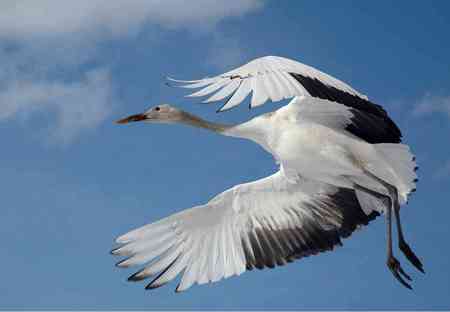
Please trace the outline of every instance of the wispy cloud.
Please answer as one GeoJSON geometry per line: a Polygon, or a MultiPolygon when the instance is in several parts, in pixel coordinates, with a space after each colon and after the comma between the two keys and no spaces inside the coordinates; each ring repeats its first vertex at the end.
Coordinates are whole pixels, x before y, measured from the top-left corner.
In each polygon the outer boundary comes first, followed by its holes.
{"type": "Polygon", "coordinates": [[[11,118],[19,114],[23,117],[27,118],[33,113],[39,111],[48,111],[56,116],[56,121],[50,129],[51,136],[59,142],[69,142],[84,129],[88,129],[94,127],[108,116],[113,106],[114,102],[112,95],[113,93],[109,71],[100,68],[87,72],[78,80],[70,82],[40,80],[10,80],[0,93],[0,101],[1,105],[0,114],[0,120],[11,118]]]}
{"type": "MultiPolygon", "coordinates": [[[[68,142],[84,130],[94,128],[108,116],[113,108],[114,86],[108,64],[101,63],[98,67],[80,66],[89,62],[94,63],[100,59],[95,50],[100,42],[130,37],[155,25],[164,29],[190,28],[212,33],[216,25],[225,18],[242,16],[263,6],[263,0],[244,0],[238,1],[216,0],[199,0],[187,2],[183,0],[115,0],[88,0],[70,1],[48,0],[35,1],[19,0],[6,0],[0,2],[0,121],[15,118],[19,114],[29,116],[38,111],[48,112],[57,117],[50,135],[60,141],[68,142]]],[[[236,52],[224,52],[218,47],[215,54],[231,63],[240,57],[240,50],[236,47],[236,52]]]]}
{"type": "Polygon", "coordinates": [[[105,0],[85,0],[71,1],[49,0],[34,1],[20,0],[7,0],[0,3],[1,18],[0,23],[0,36],[6,38],[27,38],[65,36],[71,34],[82,34],[86,36],[98,35],[104,37],[114,37],[126,35],[139,30],[145,23],[154,24],[169,28],[203,24],[215,24],[228,17],[240,16],[263,6],[263,0],[243,0],[237,1],[215,0],[198,0],[186,2],[185,0],[117,0],[113,1],[105,0]]]}
{"type": "MultiPolygon", "coordinates": [[[[93,68],[69,78],[66,74],[56,78],[50,78],[59,66],[49,64],[51,59],[35,60],[24,55],[12,54],[5,52],[0,45],[0,121],[16,118],[23,119],[28,119],[38,112],[44,113],[49,124],[48,133],[54,141],[67,143],[84,131],[94,128],[110,114],[114,106],[114,90],[110,73],[107,67],[99,67],[93,68]]],[[[61,66],[63,69],[70,66],[66,64],[61,66]]],[[[71,69],[67,69],[68,74],[71,69]]]]}
{"type": "Polygon", "coordinates": [[[450,95],[448,96],[426,94],[423,98],[418,101],[413,110],[413,116],[422,116],[431,114],[436,113],[441,113],[446,114],[450,119],[450,95]]]}

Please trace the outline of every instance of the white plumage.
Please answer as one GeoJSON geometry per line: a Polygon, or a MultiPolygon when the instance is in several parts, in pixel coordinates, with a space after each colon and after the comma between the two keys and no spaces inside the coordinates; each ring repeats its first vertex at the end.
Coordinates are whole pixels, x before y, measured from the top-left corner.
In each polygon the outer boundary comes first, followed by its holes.
{"type": "Polygon", "coordinates": [[[286,58],[275,56],[268,56],[256,59],[238,68],[215,77],[198,80],[184,81],[170,78],[168,79],[182,84],[181,86],[185,88],[203,88],[188,97],[197,97],[209,95],[220,89],[221,90],[203,102],[208,103],[222,100],[235,92],[235,93],[219,111],[222,111],[230,109],[238,105],[252,92],[251,107],[260,106],[269,100],[274,101],[278,101],[296,96],[312,95],[305,87],[298,83],[291,74],[298,74],[309,78],[316,79],[325,85],[330,86],[367,100],[367,98],[343,82],[320,71],[314,68],[301,63],[286,58]]]}
{"type": "MultiPolygon", "coordinates": [[[[243,273],[246,269],[270,267],[287,263],[298,257],[332,249],[346,233],[339,233],[344,217],[343,208],[350,213],[356,213],[355,203],[349,202],[347,207],[338,208],[338,199],[334,197],[340,190],[335,187],[305,180],[291,183],[286,180],[282,172],[279,171],[273,175],[253,182],[238,185],[218,195],[206,204],[183,211],[155,223],[141,227],[117,238],[117,243],[125,244],[111,252],[116,255],[129,256],[117,266],[122,267],[144,264],[159,256],[158,260],[132,276],[130,280],[139,280],[155,274],[170,266],[170,274],[166,272],[151,283],[150,287],[157,287],[173,278],[184,270],[183,277],[177,290],[184,290],[196,283],[201,284],[218,280],[243,273]],[[310,238],[314,235],[329,236],[324,242],[318,243],[310,238]],[[269,247],[253,246],[259,240],[269,247]],[[295,228],[303,228],[304,232],[299,233],[295,228]]],[[[362,224],[366,224],[366,217],[361,214],[363,220],[362,224]]]]}
{"type": "Polygon", "coordinates": [[[282,265],[302,257],[332,249],[359,226],[367,224],[380,213],[386,213],[388,244],[388,266],[396,278],[407,287],[411,287],[404,279],[410,279],[393,256],[391,234],[391,213],[394,212],[399,236],[399,246],[406,256],[419,270],[424,271],[421,262],[405,242],[400,223],[399,208],[415,188],[416,177],[414,160],[408,146],[401,143],[401,132],[382,107],[372,103],[366,97],[339,80],[306,65],[285,58],[270,56],[254,60],[245,65],[218,76],[199,80],[183,81],[171,79],[186,88],[200,88],[193,96],[209,96],[207,102],[219,101],[229,97],[220,110],[227,110],[239,104],[252,93],[250,108],[262,105],[268,100],[275,101],[293,97],[289,104],[273,112],[261,115],[241,124],[230,126],[209,122],[165,104],[157,106],[142,114],[134,115],[119,121],[177,122],[208,129],[224,135],[252,140],[271,153],[280,165],[280,170],[269,177],[252,182],[238,185],[218,195],[207,203],[178,213],[120,236],[116,241],[121,244],[111,253],[128,257],[117,264],[121,267],[144,265],[142,269],[129,278],[135,281],[155,276],[147,288],[153,288],[163,285],[181,274],[182,278],[177,290],[184,290],[196,283],[201,284],[240,274],[247,270],[282,265]]]}

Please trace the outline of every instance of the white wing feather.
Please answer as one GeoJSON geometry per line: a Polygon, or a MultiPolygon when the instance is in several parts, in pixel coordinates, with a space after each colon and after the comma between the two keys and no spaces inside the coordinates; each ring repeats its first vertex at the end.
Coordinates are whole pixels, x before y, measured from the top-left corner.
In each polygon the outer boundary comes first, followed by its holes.
{"type": "Polygon", "coordinates": [[[350,109],[344,105],[326,100],[308,97],[297,97],[292,99],[289,105],[291,108],[291,114],[294,114],[298,120],[316,123],[335,129],[342,129],[351,122],[353,115],[350,109]]]}
{"type": "MultiPolygon", "coordinates": [[[[270,266],[272,262],[280,265],[285,263],[294,253],[295,248],[307,248],[295,241],[295,234],[288,232],[304,227],[306,232],[310,226],[324,230],[331,227],[325,220],[328,213],[323,213],[323,205],[331,205],[326,198],[337,191],[335,187],[302,180],[300,184],[288,182],[283,173],[280,171],[270,176],[253,182],[238,185],[218,195],[206,204],[182,211],[152,224],[146,225],[119,237],[116,241],[124,245],[118,247],[111,253],[130,257],[119,262],[118,266],[144,265],[143,269],[131,276],[130,280],[140,280],[159,273],[147,288],[158,287],[174,279],[177,275],[183,274],[176,291],[182,291],[197,283],[215,282],[234,275],[240,275],[248,268],[270,266]],[[310,211],[312,206],[317,206],[317,211],[310,211]]],[[[340,221],[331,222],[337,226],[340,221]]],[[[339,213],[335,212],[339,221],[339,213]]]]}
{"type": "Polygon", "coordinates": [[[345,83],[335,78],[312,67],[290,59],[274,56],[267,56],[253,60],[242,66],[215,77],[207,78],[200,80],[171,80],[179,83],[179,86],[186,88],[202,88],[201,90],[188,96],[193,97],[210,95],[217,91],[220,93],[216,96],[210,97],[206,102],[212,102],[221,100],[234,92],[238,93],[241,88],[246,88],[239,96],[227,102],[220,110],[221,111],[233,108],[241,103],[245,98],[244,94],[253,93],[250,107],[255,107],[264,104],[267,100],[278,101],[296,96],[307,96],[311,94],[297,81],[289,74],[298,74],[309,78],[316,79],[325,85],[364,99],[368,99],[365,95],[361,94],[345,83]],[[251,81],[251,83],[241,83],[245,81],[251,81]],[[222,87],[224,91],[219,91],[222,87]]]}

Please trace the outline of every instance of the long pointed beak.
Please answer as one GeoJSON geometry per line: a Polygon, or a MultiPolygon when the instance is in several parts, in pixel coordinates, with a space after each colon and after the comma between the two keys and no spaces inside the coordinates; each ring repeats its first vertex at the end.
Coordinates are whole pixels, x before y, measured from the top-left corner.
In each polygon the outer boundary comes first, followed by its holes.
{"type": "Polygon", "coordinates": [[[125,124],[127,123],[141,121],[147,119],[146,115],[142,114],[135,114],[122,119],[116,121],[117,124],[125,124]]]}

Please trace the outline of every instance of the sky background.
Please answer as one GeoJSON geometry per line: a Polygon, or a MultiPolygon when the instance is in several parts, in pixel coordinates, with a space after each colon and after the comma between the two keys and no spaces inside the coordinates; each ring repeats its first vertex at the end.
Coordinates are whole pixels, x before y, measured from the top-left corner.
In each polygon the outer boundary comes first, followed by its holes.
{"type": "Polygon", "coordinates": [[[3,244],[0,250],[0,309],[387,309],[450,309],[449,193],[450,189],[450,1],[229,1],[223,0],[169,1],[35,1],[7,0],[0,3],[0,138],[3,143],[0,155],[0,236],[3,244]],[[113,124],[114,120],[161,103],[169,103],[212,120],[227,122],[240,122],[280,106],[272,103],[248,112],[246,104],[227,113],[214,113],[221,104],[198,104],[199,100],[185,99],[185,90],[166,87],[164,77],[169,75],[182,79],[194,79],[223,72],[265,54],[285,56],[316,67],[350,84],[384,106],[403,131],[405,140],[415,152],[420,167],[418,189],[402,212],[406,238],[425,264],[426,276],[419,273],[396,251],[399,259],[414,279],[412,292],[402,288],[385,266],[385,222],[380,218],[345,241],[343,247],[333,252],[307,258],[277,269],[251,272],[210,285],[195,286],[183,293],[175,294],[176,282],[152,291],[144,291],[144,283],[130,283],[125,280],[134,271],[115,268],[116,259],[109,254],[115,236],[183,209],[205,202],[216,194],[236,184],[266,176],[277,169],[271,157],[252,142],[222,137],[201,130],[179,126],[136,124],[124,127],[113,124]]]}

